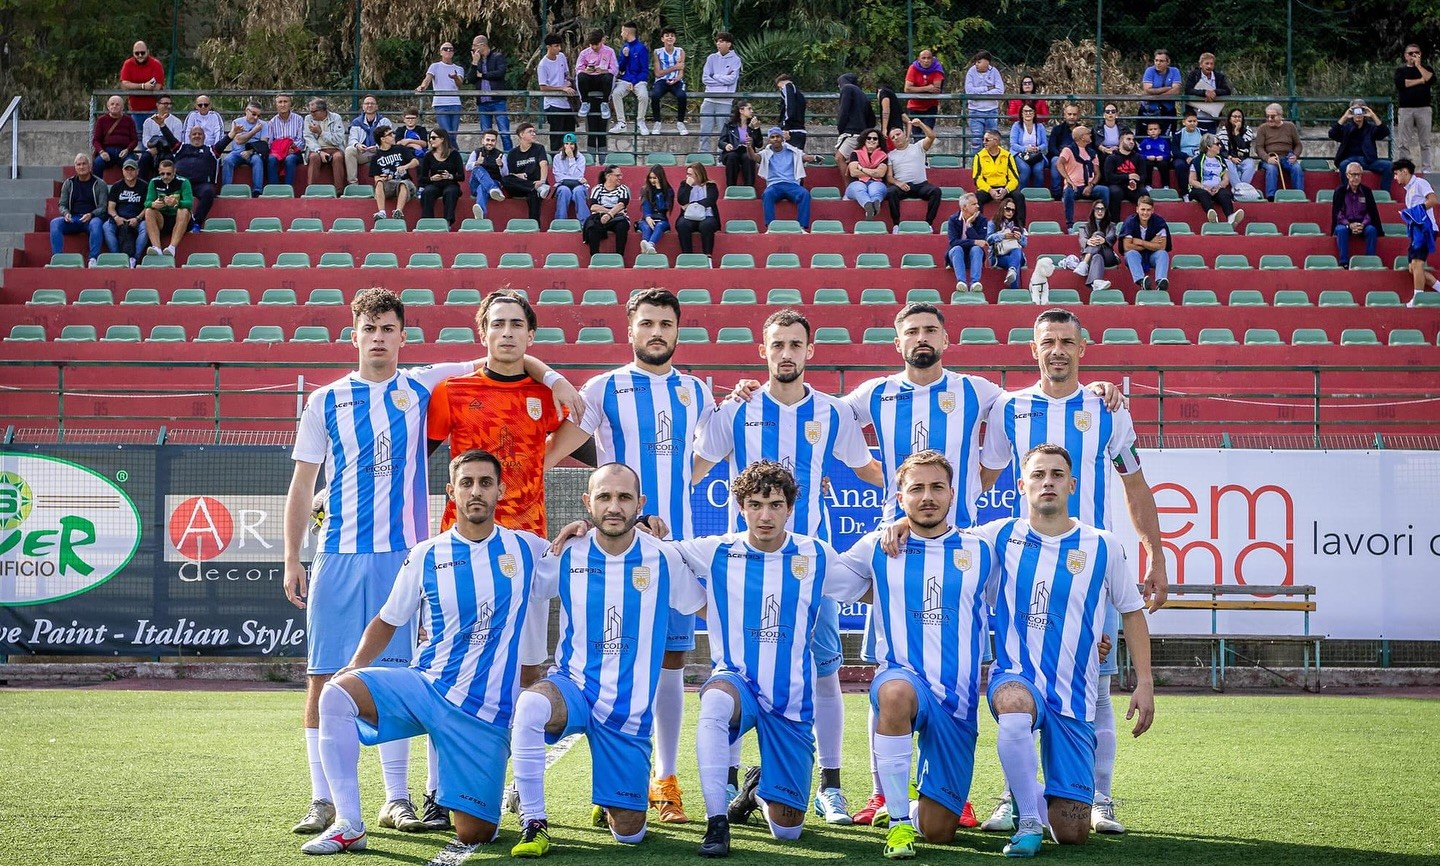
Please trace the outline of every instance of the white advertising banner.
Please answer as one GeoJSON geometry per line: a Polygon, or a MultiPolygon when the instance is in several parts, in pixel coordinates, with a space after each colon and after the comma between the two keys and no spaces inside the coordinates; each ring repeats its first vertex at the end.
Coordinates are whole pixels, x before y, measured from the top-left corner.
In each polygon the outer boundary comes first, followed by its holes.
{"type": "MultiPolygon", "coordinates": [[[[1440,451],[1284,451],[1183,449],[1141,452],[1145,475],[1155,494],[1170,582],[1192,584],[1315,585],[1317,611],[1311,615],[1311,633],[1344,639],[1440,640],[1440,451]]],[[[1299,634],[1302,613],[1287,611],[1221,611],[1217,626],[1223,632],[1258,634],[1299,634]]],[[[1165,609],[1150,619],[1152,634],[1209,632],[1210,611],[1165,609]]],[[[1117,513],[1116,526],[1141,573],[1145,561],[1129,521],[1117,513]]]]}

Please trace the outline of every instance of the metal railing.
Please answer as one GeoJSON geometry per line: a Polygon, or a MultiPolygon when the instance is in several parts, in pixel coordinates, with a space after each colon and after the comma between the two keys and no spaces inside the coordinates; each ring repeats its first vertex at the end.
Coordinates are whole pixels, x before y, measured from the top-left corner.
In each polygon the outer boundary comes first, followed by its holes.
{"type": "Polygon", "coordinates": [[[7,123],[11,126],[11,134],[10,180],[14,180],[19,178],[19,118],[20,120],[19,110],[23,97],[16,95],[10,102],[2,114],[0,112],[0,132],[4,129],[7,123]]]}

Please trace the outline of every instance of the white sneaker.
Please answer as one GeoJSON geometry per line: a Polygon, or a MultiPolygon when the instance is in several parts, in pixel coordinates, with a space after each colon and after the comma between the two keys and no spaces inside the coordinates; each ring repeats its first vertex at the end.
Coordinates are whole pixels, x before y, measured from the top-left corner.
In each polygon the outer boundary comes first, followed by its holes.
{"type": "Polygon", "coordinates": [[[378,814],[378,822],[380,827],[397,829],[403,832],[425,832],[428,828],[418,816],[413,803],[407,798],[389,800],[383,805],[378,814]]]}
{"type": "Polygon", "coordinates": [[[663,125],[659,122],[655,122],[649,129],[648,135],[659,135],[663,134],[662,129],[663,125]]]}
{"type": "Polygon", "coordinates": [[[637,121],[638,132],[642,135],[650,135],[651,131],[647,125],[643,120],[637,121]]]}
{"type": "Polygon", "coordinates": [[[656,250],[655,246],[651,243],[647,241],[641,241],[640,245],[642,253],[647,254],[655,254],[656,250]]]}
{"type": "Polygon", "coordinates": [[[97,263],[97,258],[88,258],[87,266],[91,268],[96,267],[97,263]]]}
{"type": "Polygon", "coordinates": [[[1007,269],[1005,280],[1005,286],[1008,288],[1014,286],[1017,281],[1018,275],[1017,269],[1012,267],[1007,269]]]}
{"type": "Polygon", "coordinates": [[[166,247],[163,252],[166,256],[173,258],[176,256],[176,248],[173,244],[166,247]]]}
{"type": "Polygon", "coordinates": [[[1237,226],[1245,219],[1245,213],[1243,209],[1237,209],[1232,213],[1228,219],[1229,224],[1233,226],[1237,226]]]}
{"type": "Polygon", "coordinates": [[[977,281],[970,284],[970,291],[975,292],[983,292],[983,286],[981,282],[977,281]]]}
{"type": "Polygon", "coordinates": [[[608,132],[612,134],[623,133],[627,128],[627,124],[624,122],[617,122],[609,128],[608,132]]]}
{"type": "Polygon", "coordinates": [[[549,197],[551,190],[551,184],[540,184],[537,188],[538,195],[542,200],[549,197]]]}
{"type": "Polygon", "coordinates": [[[1091,289],[1094,291],[1102,291],[1110,288],[1112,284],[1110,280],[1098,279],[1091,284],[1091,289]]]}
{"type": "Polygon", "coordinates": [[[839,788],[820,788],[813,797],[813,808],[816,815],[822,817],[828,825],[851,825],[853,821],[850,812],[848,802],[839,788]]]}
{"type": "Polygon", "coordinates": [[[577,112],[577,117],[582,120],[588,117],[589,113],[588,105],[582,101],[580,108],[577,112]]]}
{"type": "Polygon", "coordinates": [[[1125,828],[1115,817],[1113,800],[1107,799],[1100,799],[1097,794],[1097,800],[1092,804],[1091,827],[1095,832],[1105,834],[1125,834],[1125,828]]]}
{"type": "Polygon", "coordinates": [[[1218,214],[1214,208],[1207,210],[1206,217],[1208,223],[1218,223],[1219,219],[1218,214]]]}
{"type": "Polygon", "coordinates": [[[901,229],[899,225],[895,225],[892,229],[892,234],[897,235],[901,233],[901,229]]]}
{"type": "Polygon", "coordinates": [[[485,213],[479,204],[477,204],[472,206],[472,214],[475,219],[485,219],[485,213]]]}
{"type": "Polygon", "coordinates": [[[505,198],[504,193],[499,187],[491,188],[488,194],[489,198],[494,201],[503,201],[505,198]]]}
{"type": "Polygon", "coordinates": [[[690,134],[688,128],[684,122],[676,122],[676,134],[683,136],[690,134]]]}
{"type": "Polygon", "coordinates": [[[130,256],[129,261],[129,268],[134,269],[137,264],[136,258],[130,256]]]}
{"type": "Polygon", "coordinates": [[[158,255],[164,255],[164,251],[160,248],[155,246],[150,246],[147,250],[147,254],[158,255]]]}
{"type": "Polygon", "coordinates": [[[377,221],[385,219],[387,217],[387,213],[383,210],[375,212],[371,218],[377,221]]]}
{"type": "Polygon", "coordinates": [[[363,824],[357,827],[347,820],[337,820],[315,837],[302,845],[300,849],[302,853],[316,855],[338,854],[347,851],[363,851],[367,846],[366,832],[363,824]]]}
{"type": "Polygon", "coordinates": [[[968,290],[967,285],[963,279],[956,282],[955,287],[955,292],[963,292],[968,290]]]}
{"type": "Polygon", "coordinates": [[[980,824],[980,830],[988,832],[1002,832],[1009,833],[1014,832],[1016,825],[1015,815],[1011,799],[1007,797],[1001,799],[997,804],[990,817],[980,824]]]}
{"type": "Polygon", "coordinates": [[[601,102],[600,114],[602,119],[609,120],[611,117],[611,110],[608,102],[601,102]]]}

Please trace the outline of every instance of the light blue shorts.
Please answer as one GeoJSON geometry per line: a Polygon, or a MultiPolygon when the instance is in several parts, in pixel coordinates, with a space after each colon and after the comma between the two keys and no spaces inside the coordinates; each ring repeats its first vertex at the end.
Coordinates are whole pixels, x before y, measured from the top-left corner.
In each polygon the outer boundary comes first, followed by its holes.
{"type": "Polygon", "coordinates": [[[566,677],[553,674],[544,679],[559,691],[565,702],[567,713],[566,729],[558,736],[546,735],[546,743],[553,744],[564,737],[579,733],[586,735],[592,758],[592,803],[603,807],[644,812],[648,809],[648,789],[651,766],[651,744],[649,739],[621,732],[606,726],[594,717],[591,706],[579,686],[566,677]]]}
{"type": "Polygon", "coordinates": [[[978,731],[975,719],[961,720],[948,713],[923,681],[911,671],[893,666],[878,674],[872,682],[870,698],[877,715],[879,689],[886,682],[897,679],[906,681],[915,692],[918,708],[914,724],[918,737],[918,785],[920,793],[957,816],[961,814],[968,799],[972,780],[978,731]]]}
{"type": "Polygon", "coordinates": [[[1093,723],[1067,717],[1046,706],[1044,697],[1033,683],[1021,676],[1013,674],[993,675],[986,694],[994,716],[993,694],[998,687],[1008,682],[1019,682],[1030,691],[1036,707],[1036,728],[1041,732],[1040,751],[1042,774],[1045,780],[1045,796],[1067,799],[1085,803],[1094,803],[1094,763],[1096,742],[1093,723]]]}
{"type": "Polygon", "coordinates": [[[815,662],[817,678],[830,676],[838,671],[844,661],[843,648],[841,642],[839,623],[839,603],[828,597],[823,596],[817,614],[816,624],[812,639],[812,651],[815,662]]]}
{"type": "Polygon", "coordinates": [[[428,734],[438,759],[437,803],[497,825],[500,819],[506,768],[509,756],[509,729],[477,718],[449,702],[435,685],[415,668],[370,668],[354,671],[369,690],[377,709],[378,725],[373,726],[363,720],[357,720],[362,744],[371,745],[428,734]]]}
{"type": "Polygon", "coordinates": [[[1111,650],[1106,659],[1099,665],[1098,674],[1102,676],[1119,674],[1118,662],[1119,658],[1119,645],[1118,634],[1121,622],[1121,618],[1117,608],[1107,602],[1104,629],[1104,634],[1109,635],[1111,640],[1111,650]]]}
{"type": "MultiPolygon", "coordinates": [[[[359,644],[364,631],[386,602],[408,551],[395,551],[383,553],[357,554],[318,553],[311,566],[307,607],[307,674],[330,675],[346,667],[359,644]]],[[[373,666],[408,666],[412,660],[416,642],[415,623],[411,622],[397,628],[392,639],[373,666]]]]}
{"type": "Polygon", "coordinates": [[[689,651],[695,648],[696,615],[692,614],[682,614],[672,609],[669,613],[667,628],[666,644],[665,651],[689,651]]]}
{"type": "Polygon", "coordinates": [[[733,673],[723,672],[714,675],[707,681],[706,687],[718,682],[728,683],[740,697],[740,726],[729,729],[732,744],[753,729],[757,731],[761,771],[757,793],[762,799],[806,812],[810,805],[810,791],[815,759],[813,722],[797,722],[763,710],[751,685],[733,673]]]}

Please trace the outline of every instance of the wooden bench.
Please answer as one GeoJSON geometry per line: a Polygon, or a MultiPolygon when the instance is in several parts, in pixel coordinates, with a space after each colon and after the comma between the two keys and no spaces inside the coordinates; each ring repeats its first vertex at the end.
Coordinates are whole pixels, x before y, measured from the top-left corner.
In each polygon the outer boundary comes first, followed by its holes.
{"type": "Polygon", "coordinates": [[[1223,690],[1230,657],[1236,654],[1232,644],[1246,642],[1277,644],[1300,644],[1303,652],[1303,688],[1310,690],[1311,655],[1313,650],[1315,689],[1319,686],[1321,663],[1321,645],[1326,636],[1311,634],[1309,618],[1316,609],[1314,598],[1316,587],[1309,585],[1248,585],[1183,584],[1171,586],[1165,609],[1210,610],[1210,631],[1206,633],[1152,635],[1152,643],[1171,641],[1205,641],[1211,645],[1211,678],[1213,690],[1223,690]],[[1302,627],[1299,634],[1250,634],[1221,632],[1218,627],[1218,611],[1288,611],[1302,613],[1302,627]]]}

